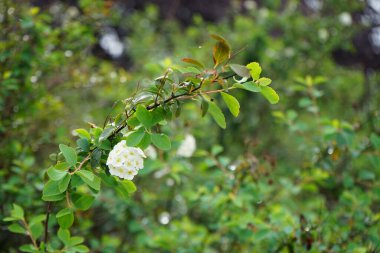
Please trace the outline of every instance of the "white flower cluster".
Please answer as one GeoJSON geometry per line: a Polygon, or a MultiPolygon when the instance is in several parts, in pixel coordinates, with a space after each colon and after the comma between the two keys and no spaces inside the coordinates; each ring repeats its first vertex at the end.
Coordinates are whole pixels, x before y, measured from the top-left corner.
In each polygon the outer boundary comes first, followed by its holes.
{"type": "Polygon", "coordinates": [[[110,152],[106,163],[109,168],[110,174],[124,179],[131,180],[137,175],[138,171],[143,168],[143,158],[147,158],[144,153],[140,148],[128,147],[124,139],[114,146],[113,150],[110,152]]]}
{"type": "Polygon", "coordinates": [[[177,155],[179,156],[186,157],[188,158],[192,156],[196,149],[196,141],[193,135],[187,134],[184,140],[181,144],[177,151],[177,155]]]}

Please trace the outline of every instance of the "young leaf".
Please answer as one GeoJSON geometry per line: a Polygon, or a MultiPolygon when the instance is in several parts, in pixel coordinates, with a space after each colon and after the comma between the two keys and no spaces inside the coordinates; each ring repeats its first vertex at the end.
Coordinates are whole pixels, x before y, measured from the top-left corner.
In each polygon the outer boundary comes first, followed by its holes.
{"type": "Polygon", "coordinates": [[[142,105],[138,105],[136,111],[136,116],[140,122],[144,125],[144,127],[148,129],[153,126],[153,120],[152,116],[148,110],[142,105]]]}
{"type": "Polygon", "coordinates": [[[171,143],[169,137],[167,136],[168,135],[155,133],[151,135],[151,140],[154,145],[158,148],[162,150],[169,150],[171,147],[171,143]]]}
{"type": "Polygon", "coordinates": [[[229,65],[232,70],[238,75],[241,77],[249,78],[250,77],[250,73],[248,68],[246,66],[237,64],[231,64],[229,65]]]}
{"type": "Polygon", "coordinates": [[[223,99],[230,111],[233,115],[233,116],[237,117],[239,113],[240,109],[240,105],[237,99],[231,95],[227,94],[228,93],[221,92],[222,97],[223,99]]]}
{"type": "Polygon", "coordinates": [[[122,186],[122,187],[126,189],[126,190],[129,194],[134,193],[137,189],[135,185],[132,181],[127,180],[123,180],[119,182],[122,186]]]}
{"type": "Polygon", "coordinates": [[[213,102],[210,101],[209,104],[209,109],[208,111],[219,126],[224,129],[226,128],[226,123],[224,115],[220,108],[213,102]]]}
{"type": "Polygon", "coordinates": [[[145,132],[143,128],[141,128],[129,134],[126,138],[126,142],[128,146],[133,147],[137,146],[141,141],[145,134],[145,132]]]}
{"type": "Polygon", "coordinates": [[[66,161],[69,165],[74,166],[76,165],[77,159],[77,155],[75,149],[72,148],[66,145],[60,143],[59,148],[65,158],[66,161]]]}
{"type": "Polygon", "coordinates": [[[191,58],[183,58],[182,61],[196,66],[200,68],[200,69],[204,69],[205,68],[203,64],[196,60],[191,58]]]}
{"type": "Polygon", "coordinates": [[[261,86],[260,86],[253,82],[247,82],[245,83],[241,83],[243,84],[237,83],[236,83],[232,86],[240,89],[242,89],[247,90],[251,92],[260,92],[261,90],[261,86]]]}
{"type": "Polygon", "coordinates": [[[275,90],[268,86],[265,86],[261,87],[261,92],[266,99],[272,104],[275,104],[279,102],[279,97],[275,90]]]}
{"type": "Polygon", "coordinates": [[[67,229],[71,227],[74,221],[74,215],[72,209],[66,208],[58,212],[56,216],[58,223],[62,229],[67,229]]]}
{"type": "Polygon", "coordinates": [[[75,131],[81,139],[82,138],[87,139],[87,140],[91,140],[91,136],[88,132],[87,130],[83,129],[76,129],[75,131]]]}
{"type": "Polygon", "coordinates": [[[257,80],[257,81],[260,86],[267,86],[271,84],[272,80],[268,78],[264,77],[261,78],[257,80]]]}
{"type": "Polygon", "coordinates": [[[20,220],[24,219],[24,211],[22,207],[16,204],[13,204],[13,209],[11,211],[11,217],[16,219],[20,220]]]}
{"type": "Polygon", "coordinates": [[[216,35],[211,35],[211,37],[217,40],[217,42],[213,48],[213,58],[215,65],[216,66],[230,58],[230,55],[231,51],[230,47],[226,41],[225,39],[220,36],[216,35]]]}
{"type": "Polygon", "coordinates": [[[251,76],[253,79],[254,80],[258,80],[260,77],[260,73],[261,75],[262,69],[258,62],[251,62],[253,63],[249,63],[246,67],[251,71],[249,71],[251,76]]]}

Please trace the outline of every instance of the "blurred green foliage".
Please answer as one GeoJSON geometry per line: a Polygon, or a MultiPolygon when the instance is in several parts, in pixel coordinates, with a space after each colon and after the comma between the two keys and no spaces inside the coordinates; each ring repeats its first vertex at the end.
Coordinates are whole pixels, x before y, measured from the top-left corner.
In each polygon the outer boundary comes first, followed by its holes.
{"type": "MultiPolygon", "coordinates": [[[[227,116],[227,130],[219,130],[209,117],[199,118],[200,104],[186,104],[179,118],[170,124],[172,148],[167,152],[158,152],[157,159],[148,159],[143,170],[135,180],[137,191],[128,198],[121,198],[111,189],[104,186],[90,210],[77,212],[72,236],[85,236],[85,244],[94,252],[378,252],[380,243],[380,140],[378,74],[365,79],[361,67],[343,68],[332,61],[331,52],[339,46],[353,51],[350,38],[361,29],[360,25],[346,25],[337,18],[341,13],[354,12],[363,8],[363,2],[351,0],[326,1],[321,12],[302,14],[300,1],[288,1],[285,7],[278,1],[266,1],[260,6],[251,3],[244,14],[232,8],[232,18],[209,24],[196,14],[190,26],[185,27],[173,20],[162,20],[155,5],[126,15],[117,7],[102,1],[79,1],[80,9],[58,2],[44,10],[26,4],[3,0],[0,4],[0,143],[1,252],[18,252],[19,246],[30,242],[27,237],[8,232],[4,217],[20,215],[19,205],[24,211],[22,217],[34,225],[34,233],[40,234],[47,206],[41,199],[43,183],[47,178],[45,170],[55,162],[48,159],[50,153],[57,152],[57,143],[75,143],[69,137],[72,130],[83,127],[89,122],[102,126],[115,101],[133,96],[138,86],[148,87],[155,77],[187,56],[208,63],[211,33],[222,34],[239,51],[233,58],[237,62],[259,61],[281,96],[281,103],[270,106],[264,98],[243,92],[236,93],[241,105],[239,118],[227,116]],[[122,43],[131,64],[128,68],[116,67],[111,62],[94,56],[93,51],[100,33],[108,26],[117,26],[128,32],[122,43]],[[195,135],[198,149],[191,158],[179,157],[176,152],[186,134],[195,135]],[[365,82],[370,82],[374,90],[365,107],[355,106],[363,93],[365,82]]],[[[67,235],[57,234],[59,220],[52,214],[49,221],[50,241],[56,247],[67,235]]],[[[57,206],[51,211],[58,212],[61,208],[57,206]]]]}

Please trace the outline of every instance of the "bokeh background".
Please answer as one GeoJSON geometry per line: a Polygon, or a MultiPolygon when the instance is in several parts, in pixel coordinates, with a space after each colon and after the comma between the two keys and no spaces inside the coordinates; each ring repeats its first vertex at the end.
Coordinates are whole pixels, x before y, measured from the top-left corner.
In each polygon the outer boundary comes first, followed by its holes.
{"type": "MultiPolygon", "coordinates": [[[[280,104],[270,105],[261,96],[241,91],[235,93],[241,104],[241,115],[236,119],[226,113],[228,130],[222,130],[207,116],[201,119],[199,104],[187,103],[179,118],[170,124],[173,149],[165,154],[159,152],[156,159],[148,159],[144,170],[134,181],[138,189],[131,197],[122,198],[105,186],[91,210],[79,213],[72,233],[84,236],[91,252],[349,252],[357,253],[380,252],[380,95],[380,0],[374,0],[160,0],[153,1],[83,0],[56,1],[52,0],[0,0],[0,219],[8,215],[12,202],[22,205],[28,215],[44,213],[45,207],[41,194],[46,170],[51,164],[49,154],[57,151],[57,143],[74,144],[73,129],[88,127],[88,121],[101,126],[117,100],[128,98],[140,86],[148,86],[169,67],[187,56],[207,62],[212,68],[210,34],[218,34],[227,39],[237,54],[233,60],[237,63],[259,62],[281,97],[280,104]],[[197,150],[191,158],[179,157],[175,152],[187,134],[193,135],[197,142],[197,150]]],[[[18,252],[17,247],[27,242],[29,238],[7,232],[7,223],[0,221],[0,252],[18,252]]]]}

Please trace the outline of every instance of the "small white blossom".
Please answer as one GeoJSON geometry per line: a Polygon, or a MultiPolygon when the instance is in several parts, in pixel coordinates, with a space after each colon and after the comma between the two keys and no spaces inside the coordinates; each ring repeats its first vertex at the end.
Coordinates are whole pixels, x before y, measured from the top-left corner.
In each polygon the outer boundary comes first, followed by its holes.
{"type": "Polygon", "coordinates": [[[143,168],[143,158],[147,158],[144,153],[140,148],[128,147],[125,140],[122,141],[115,145],[112,151],[110,152],[106,163],[109,168],[110,174],[124,179],[131,180],[137,175],[138,171],[143,168]]]}
{"type": "Polygon", "coordinates": [[[196,149],[196,141],[193,135],[187,134],[184,140],[181,144],[178,150],[177,149],[177,154],[178,156],[187,157],[187,158],[192,156],[196,149]]]}
{"type": "Polygon", "coordinates": [[[342,25],[346,26],[350,26],[352,24],[352,20],[351,16],[348,12],[344,12],[339,15],[339,20],[342,25]]]}

